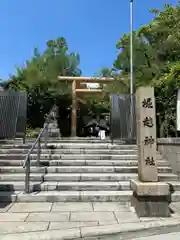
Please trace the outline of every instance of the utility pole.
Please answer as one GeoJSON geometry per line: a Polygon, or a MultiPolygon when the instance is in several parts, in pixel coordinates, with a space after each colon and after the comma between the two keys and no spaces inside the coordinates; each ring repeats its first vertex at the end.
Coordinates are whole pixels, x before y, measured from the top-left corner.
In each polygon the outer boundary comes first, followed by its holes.
{"type": "Polygon", "coordinates": [[[133,116],[134,114],[134,96],[133,98],[134,90],[134,82],[133,65],[133,0],[130,0],[130,139],[133,135],[134,118],[133,116]]]}

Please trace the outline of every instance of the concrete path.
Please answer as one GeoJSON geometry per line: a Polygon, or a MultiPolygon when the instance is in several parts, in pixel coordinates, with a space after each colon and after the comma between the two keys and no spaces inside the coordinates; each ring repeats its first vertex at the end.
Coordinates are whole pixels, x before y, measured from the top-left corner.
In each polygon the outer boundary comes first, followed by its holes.
{"type": "MultiPolygon", "coordinates": [[[[171,218],[163,219],[165,218],[138,218],[134,210],[129,203],[118,203],[96,202],[92,203],[88,202],[82,202],[70,203],[66,202],[44,203],[31,203],[0,203],[0,240],[12,240],[21,239],[25,240],[36,239],[79,239],[98,235],[111,234],[119,232],[124,232],[140,230],[147,230],[153,227],[168,226],[173,226],[180,225],[180,203],[174,203],[170,206],[174,212],[171,218]]],[[[129,237],[125,237],[124,239],[135,239],[135,235],[130,234],[129,237]]],[[[117,239],[123,239],[122,237],[117,239]]],[[[98,238],[92,238],[95,239],[100,239],[98,238]]],[[[102,239],[107,239],[105,238],[99,238],[102,239]]]]}
{"type": "Polygon", "coordinates": [[[174,240],[179,240],[180,238],[180,232],[174,232],[176,233],[172,233],[159,235],[154,236],[146,237],[135,239],[133,240],[171,240],[169,239],[174,240]]]}

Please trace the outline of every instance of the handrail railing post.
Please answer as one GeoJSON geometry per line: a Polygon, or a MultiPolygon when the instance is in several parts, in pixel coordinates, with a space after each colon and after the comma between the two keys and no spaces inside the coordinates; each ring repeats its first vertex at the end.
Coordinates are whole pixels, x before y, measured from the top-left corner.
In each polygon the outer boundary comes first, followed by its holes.
{"type": "Polygon", "coordinates": [[[27,143],[26,142],[26,136],[24,134],[23,139],[23,144],[27,143]]]}
{"type": "Polygon", "coordinates": [[[26,163],[25,172],[25,193],[29,193],[30,191],[29,183],[30,177],[30,158],[29,155],[26,163]]]}
{"type": "Polygon", "coordinates": [[[46,126],[44,134],[45,144],[45,148],[47,148],[48,134],[48,130],[46,126]]]}
{"type": "Polygon", "coordinates": [[[37,166],[40,166],[40,161],[41,147],[41,141],[39,137],[37,144],[37,166]]]}
{"type": "Polygon", "coordinates": [[[29,184],[30,180],[30,168],[31,164],[30,160],[30,156],[37,145],[37,166],[40,166],[40,162],[41,148],[41,139],[43,132],[45,135],[44,134],[45,140],[45,146],[47,149],[47,140],[49,135],[48,134],[48,126],[50,122],[50,117],[52,110],[51,110],[49,114],[46,117],[45,124],[44,126],[39,133],[39,134],[31,148],[28,153],[24,162],[23,167],[24,169],[25,167],[25,190],[24,188],[25,193],[29,193],[30,192],[30,188],[29,184]]]}

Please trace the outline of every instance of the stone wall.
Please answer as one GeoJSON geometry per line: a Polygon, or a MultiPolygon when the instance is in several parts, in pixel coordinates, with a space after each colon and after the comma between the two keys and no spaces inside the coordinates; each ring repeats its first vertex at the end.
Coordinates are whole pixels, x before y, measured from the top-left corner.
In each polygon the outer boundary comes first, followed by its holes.
{"type": "Polygon", "coordinates": [[[172,168],[173,172],[174,173],[179,175],[180,178],[180,138],[160,138],[157,140],[158,146],[158,150],[162,155],[169,163],[172,168]]]}

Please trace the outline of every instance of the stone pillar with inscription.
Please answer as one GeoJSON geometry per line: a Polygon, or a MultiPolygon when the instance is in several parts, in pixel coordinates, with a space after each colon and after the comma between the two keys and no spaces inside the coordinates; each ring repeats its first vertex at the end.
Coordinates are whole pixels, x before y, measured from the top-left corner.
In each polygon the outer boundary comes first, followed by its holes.
{"type": "Polygon", "coordinates": [[[136,96],[136,110],[137,132],[138,158],[138,180],[131,180],[131,189],[133,190],[132,203],[139,217],[166,217],[170,215],[169,208],[169,196],[170,192],[168,183],[158,181],[158,177],[156,155],[156,151],[157,147],[156,142],[156,118],[155,105],[154,88],[150,87],[141,87],[137,89],[136,96]]]}

